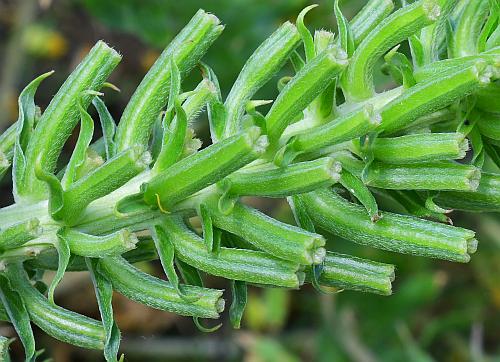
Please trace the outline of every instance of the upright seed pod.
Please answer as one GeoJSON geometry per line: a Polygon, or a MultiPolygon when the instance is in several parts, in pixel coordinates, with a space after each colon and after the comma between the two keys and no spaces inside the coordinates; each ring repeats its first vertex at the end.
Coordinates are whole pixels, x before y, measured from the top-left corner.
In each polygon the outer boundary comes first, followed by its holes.
{"type": "Polygon", "coordinates": [[[377,60],[387,51],[407,38],[425,26],[431,24],[438,19],[440,12],[439,0],[420,0],[410,5],[403,7],[390,15],[374,29],[372,30],[356,49],[343,79],[342,86],[348,100],[353,102],[365,100],[374,95],[373,78],[373,69],[377,60]]]}
{"type": "Polygon", "coordinates": [[[94,95],[88,94],[82,97],[82,93],[87,90],[98,91],[122,58],[118,53],[100,40],[68,78],[58,91],[41,117],[26,149],[26,164],[21,197],[27,200],[37,201],[46,197],[46,186],[35,176],[35,165],[38,161],[39,166],[46,172],[53,172],[58,158],[63,146],[79,119],[79,113],[77,105],[80,99],[83,109],[89,105],[94,95]]]}
{"type": "Polygon", "coordinates": [[[269,81],[271,77],[275,75],[285,63],[292,51],[298,46],[300,39],[299,35],[295,26],[289,22],[285,22],[265,41],[257,48],[248,60],[241,71],[226,99],[225,104],[227,112],[224,128],[224,139],[240,131],[241,124],[240,123],[246,104],[260,87],[269,81]]]}
{"type": "Polygon", "coordinates": [[[139,85],[124,111],[118,126],[115,139],[117,152],[121,152],[137,144],[146,146],[149,138],[151,129],[162,109],[166,104],[168,97],[170,82],[171,70],[168,64],[172,58],[178,67],[183,77],[196,65],[207,50],[222,32],[223,28],[217,17],[200,9],[191,20],[173,40],[160,56],[139,85]]]}

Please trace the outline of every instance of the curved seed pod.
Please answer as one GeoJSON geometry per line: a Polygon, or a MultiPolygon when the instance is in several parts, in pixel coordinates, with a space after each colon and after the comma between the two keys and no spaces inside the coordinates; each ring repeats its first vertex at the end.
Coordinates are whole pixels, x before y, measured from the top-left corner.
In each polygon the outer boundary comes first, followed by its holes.
{"type": "Polygon", "coordinates": [[[233,136],[225,140],[212,145],[198,152],[179,161],[164,172],[159,174],[141,186],[145,202],[152,206],[159,206],[162,211],[168,210],[175,204],[185,198],[218,181],[238,169],[258,158],[264,151],[267,146],[267,138],[260,135],[260,128],[252,127],[244,133],[233,136]],[[213,160],[217,160],[217,164],[213,164],[213,160]]]}
{"type": "Polygon", "coordinates": [[[306,265],[315,264],[320,264],[324,257],[325,251],[324,247],[325,241],[321,235],[302,230],[301,228],[280,222],[264,214],[237,201],[230,213],[226,215],[218,210],[218,204],[216,198],[212,196],[212,200],[206,200],[204,205],[207,205],[212,221],[216,227],[230,232],[244,239],[258,248],[276,257],[306,265]]]}
{"type": "Polygon", "coordinates": [[[77,346],[85,348],[102,350],[104,346],[105,336],[101,323],[95,320],[52,304],[34,287],[30,283],[24,270],[20,264],[10,264],[6,270],[6,274],[11,283],[16,286],[18,292],[22,298],[32,321],[39,327],[48,334],[61,341],[77,346]]]}
{"type": "Polygon", "coordinates": [[[294,158],[300,154],[315,151],[325,147],[341,143],[365,135],[374,130],[380,125],[380,116],[373,112],[373,106],[367,104],[359,109],[331,121],[321,126],[315,127],[297,134],[291,138],[281,151],[282,153],[276,157],[275,162],[285,165],[293,161],[294,158]]]}
{"type": "Polygon", "coordinates": [[[298,288],[300,282],[298,274],[299,268],[298,264],[276,258],[264,252],[241,249],[227,248],[222,247],[218,255],[208,252],[203,244],[203,240],[194,233],[188,229],[180,219],[171,217],[167,217],[164,222],[166,233],[175,247],[177,257],[184,262],[210,274],[230,279],[245,281],[251,283],[271,285],[292,288],[298,288]]]}
{"type": "MultiPolygon", "coordinates": [[[[394,279],[394,275],[395,269],[394,265],[381,263],[348,255],[331,252],[327,252],[318,280],[321,286],[333,287],[337,288],[367,292],[384,295],[388,295],[392,294],[392,287],[391,283],[394,279]]],[[[306,281],[312,280],[312,270],[308,269],[307,272],[306,281]]]]}
{"type": "Polygon", "coordinates": [[[34,361],[35,349],[35,342],[33,332],[30,323],[30,319],[22,299],[16,291],[12,289],[8,280],[2,275],[0,275],[0,300],[4,307],[9,320],[11,321],[25,349],[26,361],[34,361]]]}
{"type": "MultiPolygon", "coordinates": [[[[77,104],[83,91],[88,90],[99,90],[108,76],[121,60],[121,56],[103,42],[99,41],[80,64],[66,80],[43,113],[39,121],[26,150],[26,171],[23,181],[23,198],[35,201],[42,199],[46,196],[46,187],[35,175],[35,162],[46,172],[53,172],[60,153],[63,146],[79,119],[79,114],[77,104]]],[[[81,100],[83,109],[87,107],[94,96],[89,94],[84,96],[81,100]]]]}
{"type": "Polygon", "coordinates": [[[57,237],[64,239],[67,243],[72,254],[88,257],[102,257],[106,256],[119,255],[134,248],[138,240],[134,234],[125,229],[112,234],[101,236],[97,236],[86,234],[70,228],[61,228],[57,233],[57,237]]]}
{"type": "Polygon", "coordinates": [[[42,227],[40,227],[40,221],[36,218],[32,218],[22,222],[10,226],[0,231],[0,250],[12,249],[21,246],[27,242],[41,235],[42,231],[42,227]]]}
{"type": "Polygon", "coordinates": [[[454,35],[452,51],[452,57],[461,57],[478,53],[478,41],[481,30],[484,24],[484,20],[489,12],[489,0],[476,0],[474,1],[469,1],[464,8],[453,32],[454,35]]]}
{"type": "Polygon", "coordinates": [[[332,47],[319,55],[305,65],[292,79],[279,94],[266,116],[268,134],[271,143],[276,143],[284,130],[309,104],[331,84],[334,79],[347,65],[347,55],[340,48],[332,47]]]}
{"type": "Polygon", "coordinates": [[[343,89],[346,94],[346,98],[350,101],[361,101],[369,98],[374,95],[373,77],[373,69],[377,61],[384,53],[410,36],[425,26],[433,23],[440,16],[440,8],[438,0],[421,0],[402,8],[393,13],[389,16],[374,29],[373,29],[358,47],[354,53],[349,66],[342,80],[343,89]]]}
{"type": "Polygon", "coordinates": [[[468,243],[474,239],[474,232],[469,230],[420,219],[413,217],[383,212],[379,221],[375,223],[371,221],[364,208],[347,201],[330,190],[323,189],[297,196],[302,199],[314,223],[326,230],[346,239],[360,244],[397,252],[425,256],[459,262],[468,262],[470,258],[468,251],[468,243]]]}
{"type": "MultiPolygon", "coordinates": [[[[466,153],[469,149],[469,143],[462,133],[429,133],[427,134],[412,134],[399,137],[389,138],[376,138],[372,146],[372,150],[376,159],[386,163],[399,164],[417,163],[435,161],[454,159],[461,159],[465,157],[466,153]]],[[[359,143],[355,142],[356,147],[359,148],[359,143]]]]}
{"type": "Polygon", "coordinates": [[[81,216],[87,206],[93,201],[107,195],[121,186],[145,169],[151,160],[148,152],[144,152],[141,146],[137,146],[126,151],[120,153],[104,164],[71,185],[67,190],[63,190],[58,180],[53,175],[45,173],[38,162],[36,168],[37,176],[46,181],[49,186],[51,194],[49,207],[52,217],[57,220],[63,220],[69,225],[74,224],[81,216]]]}
{"type": "Polygon", "coordinates": [[[408,164],[398,165],[384,164],[379,162],[375,162],[371,164],[366,173],[364,181],[366,185],[388,189],[405,190],[444,190],[473,191],[477,189],[481,178],[481,171],[477,167],[444,161],[439,163],[408,164]]]}
{"type": "Polygon", "coordinates": [[[169,64],[172,59],[178,67],[183,77],[197,64],[208,48],[222,32],[223,28],[217,17],[200,9],[163,52],[138,86],[124,111],[118,126],[115,138],[117,152],[121,152],[137,144],[146,146],[149,138],[151,129],[154,123],[168,99],[171,71],[169,64]]]}
{"type": "Polygon", "coordinates": [[[222,181],[227,193],[234,196],[253,196],[276,197],[282,197],[311,191],[320,187],[324,187],[332,185],[340,179],[340,174],[342,169],[340,163],[329,157],[325,157],[312,161],[296,163],[283,168],[279,168],[272,165],[262,168],[246,170],[241,170],[230,175],[222,181]]]}
{"type": "Polygon", "coordinates": [[[388,15],[394,10],[394,4],[392,0],[369,0],[350,22],[350,27],[352,31],[355,45],[358,46],[379,23],[386,19],[388,15]]]}
{"type": "Polygon", "coordinates": [[[223,136],[226,138],[239,132],[240,130],[240,122],[243,115],[246,103],[255,93],[259,89],[266,83],[280,70],[287,60],[290,55],[299,44],[300,37],[295,26],[288,22],[286,22],[258,47],[247,61],[235,82],[225,101],[225,105],[227,112],[223,136]]]}
{"type": "Polygon", "coordinates": [[[156,309],[163,310],[186,316],[195,316],[205,318],[218,318],[220,313],[224,308],[224,303],[221,290],[210,289],[193,286],[185,285],[184,290],[187,296],[191,297],[195,297],[199,298],[193,302],[186,302],[177,292],[173,286],[169,283],[142,272],[127,262],[121,256],[104,258],[99,261],[98,271],[112,283],[113,289],[130,299],[149,306],[156,309]]]}
{"type": "Polygon", "coordinates": [[[383,107],[380,112],[382,119],[379,129],[385,134],[389,134],[394,133],[408,127],[416,120],[420,117],[440,109],[467,95],[476,90],[481,86],[489,83],[492,74],[490,68],[483,63],[477,63],[473,66],[465,69],[451,75],[444,75],[428,82],[419,83],[402,94],[383,107]]]}
{"type": "Polygon", "coordinates": [[[435,202],[444,207],[474,212],[500,212],[500,174],[482,173],[478,188],[473,192],[440,192],[435,199],[435,202]]]}

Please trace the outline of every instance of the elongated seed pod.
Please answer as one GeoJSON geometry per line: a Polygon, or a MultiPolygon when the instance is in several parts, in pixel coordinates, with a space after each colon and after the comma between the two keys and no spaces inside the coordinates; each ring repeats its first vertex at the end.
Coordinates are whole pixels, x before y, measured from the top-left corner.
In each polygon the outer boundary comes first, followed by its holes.
{"type": "Polygon", "coordinates": [[[269,137],[271,143],[277,142],[282,133],[289,124],[322,92],[328,87],[334,79],[347,65],[347,56],[344,51],[337,47],[333,47],[325,51],[306,64],[292,79],[279,94],[266,116],[266,124],[269,137]]]}
{"type": "Polygon", "coordinates": [[[59,188],[53,177],[41,174],[37,176],[45,177],[51,186],[51,202],[50,206],[52,217],[58,220],[63,220],[69,225],[74,224],[80,217],[90,203],[95,200],[107,195],[121,186],[145,169],[151,160],[148,152],[144,152],[141,146],[137,146],[126,151],[120,153],[110,160],[74,183],[66,190],[59,188]]]}
{"type": "Polygon", "coordinates": [[[141,186],[145,201],[148,205],[161,207],[160,209],[167,210],[178,202],[192,194],[212,184],[259,157],[264,151],[267,146],[267,137],[260,137],[260,128],[251,126],[247,131],[210,146],[197,153],[183,159],[141,186]]]}
{"type": "Polygon", "coordinates": [[[121,56],[100,40],[66,80],[43,113],[39,121],[26,150],[26,172],[23,180],[26,193],[23,197],[36,201],[44,198],[46,194],[46,186],[35,175],[35,162],[39,162],[40,166],[47,172],[53,172],[56,163],[63,146],[79,119],[78,103],[80,99],[83,109],[88,106],[94,96],[89,94],[82,97],[82,93],[86,90],[99,90],[108,76],[121,60],[121,56]]]}
{"type": "Polygon", "coordinates": [[[234,206],[231,211],[227,215],[219,211],[217,200],[216,198],[212,198],[211,202],[207,200],[206,205],[210,214],[213,224],[220,229],[228,231],[244,239],[260,249],[276,257],[305,265],[316,264],[320,264],[323,260],[325,253],[325,240],[321,235],[309,232],[295,226],[283,223],[272,218],[255,209],[238,202],[234,206]]]}
{"type": "Polygon", "coordinates": [[[163,52],[141,82],[126,107],[124,111],[118,126],[115,139],[117,152],[121,152],[137,144],[146,146],[150,135],[151,128],[167,101],[169,92],[171,71],[169,64],[172,59],[178,67],[184,77],[199,61],[210,46],[222,32],[223,28],[217,17],[200,9],[163,52]]]}
{"type": "Polygon", "coordinates": [[[482,85],[489,83],[492,73],[488,66],[481,62],[451,75],[446,75],[430,81],[417,84],[383,107],[381,111],[382,122],[379,128],[384,134],[390,134],[401,130],[411,125],[417,118],[429,113],[436,111],[446,106],[478,89],[482,85]]]}
{"type": "Polygon", "coordinates": [[[273,165],[263,168],[244,170],[232,174],[222,181],[223,188],[227,188],[227,193],[234,196],[253,196],[276,197],[287,197],[287,196],[311,191],[315,189],[332,185],[340,179],[341,164],[332,158],[326,157],[312,161],[296,163],[283,168],[279,168],[273,165]]]}
{"type": "MultiPolygon", "coordinates": [[[[345,289],[367,292],[384,295],[389,295],[393,292],[391,283],[394,279],[394,265],[381,263],[376,262],[369,260],[332,252],[327,252],[319,277],[319,281],[320,285],[345,289]]],[[[307,271],[306,281],[310,281],[312,277],[310,267],[307,271]]]]}
{"type": "Polygon", "coordinates": [[[496,47],[496,48],[474,55],[457,58],[451,58],[433,62],[423,67],[417,69],[414,73],[414,77],[417,82],[421,82],[431,80],[437,77],[441,77],[445,74],[451,74],[469,67],[482,61],[489,65],[497,67],[500,66],[500,47],[496,47]]]}
{"type": "Polygon", "coordinates": [[[245,64],[227,97],[225,104],[227,112],[224,128],[224,139],[240,131],[240,123],[246,104],[256,92],[278,72],[287,60],[292,51],[300,44],[300,37],[295,26],[289,22],[285,22],[267,39],[257,48],[245,64]]]}
{"type": "Polygon", "coordinates": [[[31,218],[26,221],[15,224],[4,229],[0,231],[0,249],[3,250],[18,247],[31,240],[41,235],[42,229],[39,220],[36,218],[31,218]]]}
{"type": "Polygon", "coordinates": [[[373,76],[373,69],[378,59],[387,51],[410,36],[423,27],[432,23],[439,17],[440,11],[439,1],[434,0],[421,0],[398,10],[389,16],[367,35],[355,51],[342,83],[348,100],[355,101],[361,101],[369,98],[374,95],[373,76]]]}
{"type": "Polygon", "coordinates": [[[61,341],[77,346],[90,349],[97,349],[101,350],[104,348],[105,334],[101,323],[93,319],[65,309],[50,303],[36,288],[31,285],[23,268],[20,264],[11,264],[6,270],[7,276],[22,298],[32,321],[39,327],[48,334],[61,341]]]}
{"type": "Polygon", "coordinates": [[[324,189],[297,196],[303,200],[310,216],[317,225],[341,237],[363,245],[367,245],[386,250],[460,262],[469,262],[468,244],[475,241],[473,231],[434,222],[413,217],[383,212],[380,219],[375,224],[371,221],[364,208],[347,201],[330,190],[324,189]]]}
{"type": "MultiPolygon", "coordinates": [[[[427,134],[414,134],[391,138],[376,138],[371,149],[376,159],[386,163],[400,164],[415,163],[444,160],[449,159],[460,159],[464,158],[469,148],[469,142],[462,133],[429,133],[427,134]]],[[[359,148],[359,141],[355,143],[359,148]]]]}
{"type": "Polygon", "coordinates": [[[236,280],[246,281],[251,283],[271,285],[292,288],[298,288],[302,280],[298,263],[275,258],[264,252],[242,249],[227,248],[221,247],[218,254],[207,251],[202,239],[188,229],[179,218],[167,217],[164,222],[166,233],[175,247],[176,256],[184,262],[210,274],[236,280]]]}
{"type": "Polygon", "coordinates": [[[440,192],[435,199],[438,204],[444,207],[474,212],[500,212],[500,174],[483,173],[477,189],[473,192],[440,192]]]}
{"type": "Polygon", "coordinates": [[[187,285],[183,285],[183,289],[187,296],[198,297],[200,298],[193,302],[187,302],[181,297],[170,283],[157,278],[143,272],[131,265],[120,256],[103,258],[99,262],[98,269],[112,284],[114,289],[128,298],[156,309],[167,311],[182,315],[199,317],[204,318],[218,318],[220,313],[224,308],[224,303],[221,290],[210,289],[187,285]]]}
{"type": "Polygon", "coordinates": [[[100,258],[106,256],[119,255],[129,250],[134,248],[138,240],[134,234],[127,230],[123,230],[109,235],[97,236],[85,234],[70,228],[64,228],[57,233],[59,238],[63,238],[67,243],[70,249],[72,254],[88,257],[96,257],[100,258]]]}
{"type": "Polygon", "coordinates": [[[365,176],[365,183],[370,186],[388,189],[405,190],[446,190],[473,191],[477,189],[480,181],[481,175],[480,169],[470,165],[459,164],[454,162],[443,161],[443,162],[415,164],[410,164],[394,165],[375,162],[371,164],[365,176]]]}
{"type": "Polygon", "coordinates": [[[341,143],[364,135],[377,128],[380,124],[380,115],[374,113],[372,105],[368,104],[359,109],[331,121],[325,124],[300,133],[292,137],[289,142],[284,151],[283,160],[284,165],[290,162],[297,156],[302,153],[312,152],[319,149],[341,143]]]}
{"type": "Polygon", "coordinates": [[[394,4],[392,0],[369,0],[350,22],[350,27],[353,34],[355,45],[358,46],[378,24],[382,22],[394,9],[394,4]]]}

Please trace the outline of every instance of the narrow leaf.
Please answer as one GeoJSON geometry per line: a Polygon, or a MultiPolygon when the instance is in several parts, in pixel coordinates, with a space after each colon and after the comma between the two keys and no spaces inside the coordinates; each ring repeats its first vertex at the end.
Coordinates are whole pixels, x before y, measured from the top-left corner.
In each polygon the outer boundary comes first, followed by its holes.
{"type": "Polygon", "coordinates": [[[114,139],[116,129],[116,125],[114,120],[108,110],[103,100],[98,97],[94,97],[92,102],[97,111],[99,116],[105,144],[106,158],[108,160],[112,158],[116,153],[114,139]]]}
{"type": "Polygon", "coordinates": [[[304,24],[304,18],[307,13],[314,8],[318,6],[316,3],[312,5],[308,6],[301,11],[298,16],[296,22],[297,29],[302,38],[304,45],[305,52],[306,56],[306,61],[309,61],[315,57],[314,41],[312,35],[304,24]]]}
{"type": "Polygon", "coordinates": [[[247,286],[245,282],[241,281],[231,280],[231,288],[233,299],[229,311],[229,316],[232,327],[236,329],[240,328],[241,321],[247,302],[247,286]]]}
{"type": "Polygon", "coordinates": [[[0,275],[0,298],[5,308],[10,320],[14,327],[24,347],[27,361],[34,361],[35,347],[35,342],[32,329],[31,328],[29,315],[22,300],[17,291],[11,289],[9,281],[2,275],[0,275]]]}
{"type": "Polygon", "coordinates": [[[86,264],[91,276],[101,316],[103,327],[106,334],[106,337],[104,349],[104,355],[107,361],[116,361],[120,342],[121,334],[114,320],[112,302],[113,291],[112,286],[108,279],[97,271],[98,261],[94,259],[85,258],[86,264]]]}
{"type": "Polygon", "coordinates": [[[57,251],[58,255],[58,267],[55,275],[51,282],[51,283],[48,289],[48,298],[51,303],[55,305],[54,298],[54,293],[55,289],[63,277],[69,262],[70,258],[70,250],[69,246],[67,242],[64,238],[58,237],[57,241],[54,245],[57,251]]]}

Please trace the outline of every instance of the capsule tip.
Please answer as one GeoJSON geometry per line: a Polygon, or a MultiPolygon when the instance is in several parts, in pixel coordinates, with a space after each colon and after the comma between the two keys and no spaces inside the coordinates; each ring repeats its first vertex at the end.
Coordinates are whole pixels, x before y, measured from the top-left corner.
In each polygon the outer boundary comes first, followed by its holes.
{"type": "Polygon", "coordinates": [[[222,313],[224,311],[225,307],[225,300],[223,298],[219,298],[216,302],[215,308],[218,313],[222,313]]]}
{"type": "Polygon", "coordinates": [[[315,249],[313,255],[313,264],[320,264],[324,261],[326,254],[326,249],[322,247],[318,247],[320,248],[315,249]]]}
{"type": "Polygon", "coordinates": [[[471,191],[475,191],[478,187],[480,182],[481,177],[481,173],[480,169],[475,168],[470,174],[468,178],[469,186],[471,191]]]}
{"type": "Polygon", "coordinates": [[[424,1],[423,6],[424,12],[425,12],[428,19],[432,21],[436,21],[441,15],[441,7],[436,0],[427,0],[429,1],[424,1]]]}
{"type": "Polygon", "coordinates": [[[474,254],[477,250],[478,244],[478,240],[474,238],[467,240],[467,253],[470,254],[474,254]]]}

